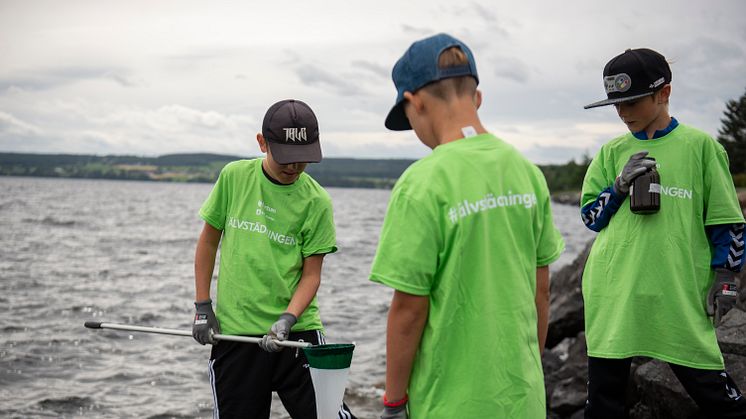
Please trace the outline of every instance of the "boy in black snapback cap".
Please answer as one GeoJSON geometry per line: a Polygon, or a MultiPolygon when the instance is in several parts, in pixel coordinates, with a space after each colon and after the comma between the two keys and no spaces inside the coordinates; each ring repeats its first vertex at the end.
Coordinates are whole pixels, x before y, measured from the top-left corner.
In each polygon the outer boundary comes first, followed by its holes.
{"type": "MultiPolygon", "coordinates": [[[[316,419],[314,391],[304,352],[278,346],[275,340],[301,340],[315,345],[324,343],[323,329],[315,296],[320,283],[324,255],[337,251],[332,206],[328,193],[304,171],[307,163],[321,161],[318,122],[310,107],[300,100],[283,100],[272,105],[265,114],[261,132],[256,137],[260,148],[267,158],[232,162],[224,167],[211,193],[200,209],[199,215],[205,221],[195,254],[196,312],[192,335],[200,344],[213,343],[208,370],[214,398],[214,416],[226,418],[269,418],[272,391],[276,391],[292,418],[316,419]],[[221,250],[216,313],[211,309],[210,288],[218,245],[221,250]],[[225,341],[216,344],[212,333],[264,337],[259,345],[225,341]]],[[[353,418],[344,405],[340,410],[340,417],[353,418]]]]}
{"type": "Polygon", "coordinates": [[[589,360],[588,398],[585,413],[586,418],[621,418],[627,415],[625,398],[632,357],[645,355],[666,362],[707,418],[746,418],[746,401],[731,378],[725,371],[714,328],[736,301],[735,273],[744,267],[743,240],[744,222],[728,167],[728,159],[723,147],[704,132],[682,124],[669,115],[671,71],[666,59],[658,52],[648,49],[630,49],[608,61],[602,74],[607,98],[584,108],[613,105],[630,132],[604,144],[589,166],[583,183],[581,203],[582,220],[589,229],[599,232],[586,263],[582,283],[585,306],[585,329],[589,360]],[[636,178],[654,167],[660,175],[660,184],[649,184],[650,192],[660,194],[660,211],[652,214],[635,214],[624,204],[636,178]]]}

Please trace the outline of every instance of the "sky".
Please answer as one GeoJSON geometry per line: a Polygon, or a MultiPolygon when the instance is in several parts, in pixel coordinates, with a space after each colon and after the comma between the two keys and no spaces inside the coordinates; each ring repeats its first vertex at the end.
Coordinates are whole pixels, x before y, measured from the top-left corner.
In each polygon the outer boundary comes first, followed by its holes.
{"type": "Polygon", "coordinates": [[[717,136],[726,102],[746,92],[746,2],[742,0],[623,1],[618,3],[595,1],[495,1],[387,0],[269,1],[71,1],[0,0],[0,152],[62,153],[156,156],[165,154],[203,152],[253,157],[260,154],[255,138],[267,108],[280,99],[295,98],[309,103],[319,119],[322,147],[325,157],[384,158],[419,158],[431,153],[411,131],[391,132],[382,124],[397,95],[390,77],[391,68],[412,42],[445,31],[466,43],[475,54],[483,100],[479,116],[487,129],[519,149],[535,164],[559,163],[594,155],[602,144],[626,130],[612,107],[583,110],[583,105],[605,98],[601,73],[606,62],[626,49],[645,47],[660,51],[671,64],[673,74],[670,113],[680,121],[717,136]]]}

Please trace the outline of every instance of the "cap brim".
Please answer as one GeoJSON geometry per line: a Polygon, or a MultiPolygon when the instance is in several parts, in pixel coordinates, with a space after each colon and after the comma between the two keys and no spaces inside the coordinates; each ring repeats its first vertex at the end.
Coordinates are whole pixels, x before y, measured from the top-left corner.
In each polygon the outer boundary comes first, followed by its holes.
{"type": "Polygon", "coordinates": [[[274,161],[280,164],[305,163],[319,163],[322,159],[322,154],[319,140],[309,144],[282,144],[269,141],[266,143],[269,147],[274,161]]]}
{"type": "Polygon", "coordinates": [[[611,99],[604,100],[592,103],[583,107],[585,109],[593,108],[597,107],[616,104],[634,100],[644,97],[649,96],[654,94],[656,92],[650,92],[642,94],[628,97],[611,99]]]}
{"type": "Polygon", "coordinates": [[[412,128],[406,115],[404,111],[404,100],[401,100],[391,109],[385,121],[385,127],[391,130],[398,131],[411,130],[412,128]]]}

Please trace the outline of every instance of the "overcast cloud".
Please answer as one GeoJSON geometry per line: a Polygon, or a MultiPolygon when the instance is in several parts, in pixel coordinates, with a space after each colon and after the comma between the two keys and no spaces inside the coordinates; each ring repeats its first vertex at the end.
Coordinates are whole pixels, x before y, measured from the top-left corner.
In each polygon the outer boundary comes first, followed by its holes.
{"type": "Polygon", "coordinates": [[[362,2],[335,0],[321,2],[83,1],[30,1],[0,0],[0,151],[28,152],[156,155],[185,152],[210,152],[251,156],[260,154],[255,139],[266,109],[277,100],[293,97],[307,101],[318,114],[325,156],[369,158],[390,157],[418,158],[430,153],[411,132],[388,132],[382,123],[396,96],[390,77],[391,66],[413,41],[443,31],[464,40],[475,53],[484,100],[480,115],[487,128],[524,152],[532,161],[561,163],[595,153],[601,144],[625,130],[611,107],[583,111],[582,106],[604,97],[600,71],[609,59],[630,47],[650,47],[664,54],[672,64],[673,82],[671,114],[716,136],[726,101],[740,96],[746,88],[746,2],[741,0],[660,2],[636,0],[615,4],[589,0],[569,2],[453,1],[430,0],[362,2]]]}

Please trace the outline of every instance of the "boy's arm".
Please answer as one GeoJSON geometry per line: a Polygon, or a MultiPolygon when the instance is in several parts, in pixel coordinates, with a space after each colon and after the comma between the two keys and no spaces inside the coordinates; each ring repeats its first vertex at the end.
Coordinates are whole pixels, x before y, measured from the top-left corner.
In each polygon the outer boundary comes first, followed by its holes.
{"type": "Polygon", "coordinates": [[[392,300],[388,315],[386,345],[386,358],[387,362],[386,371],[385,398],[391,402],[402,400],[406,397],[409,380],[414,359],[429,312],[429,297],[409,294],[396,290],[392,300]]]}
{"type": "Polygon", "coordinates": [[[324,254],[315,254],[304,259],[301,278],[288,306],[286,312],[293,314],[296,318],[300,317],[316,295],[321,281],[321,273],[324,254]]]}
{"type": "MultiPolygon", "coordinates": [[[[643,159],[648,155],[648,151],[641,151],[631,156],[623,168],[621,174],[615,178],[613,184],[607,187],[600,192],[595,200],[583,206],[581,210],[581,217],[586,227],[594,231],[599,232],[608,225],[612,217],[618,210],[626,198],[629,192],[630,186],[634,179],[641,175],[651,168],[655,166],[655,161],[643,159]]],[[[589,180],[587,174],[584,183],[584,191],[587,184],[592,184],[593,182],[589,180]]],[[[595,158],[588,171],[595,170],[596,164],[595,158]]]]}
{"type": "Polygon", "coordinates": [[[548,329],[550,293],[549,271],[548,266],[543,266],[536,269],[536,292],[535,301],[537,312],[537,321],[538,337],[540,353],[543,353],[545,345],[548,329]]]}
{"type": "Polygon", "coordinates": [[[596,200],[586,205],[581,208],[581,218],[586,227],[594,231],[599,232],[608,225],[612,217],[618,210],[624,201],[626,196],[615,192],[613,187],[610,186],[605,189],[597,196],[596,200]]]}
{"type": "Polygon", "coordinates": [[[223,232],[213,227],[206,221],[200,235],[195,253],[194,269],[195,275],[195,306],[196,312],[193,325],[192,334],[195,340],[203,345],[207,343],[216,343],[212,336],[215,333],[220,333],[220,327],[212,308],[212,302],[210,298],[210,285],[213,273],[217,249],[223,232]]]}
{"type": "Polygon", "coordinates": [[[746,256],[744,249],[744,223],[733,224],[723,224],[708,226],[706,228],[709,240],[713,248],[713,254],[711,262],[711,268],[716,269],[723,268],[735,272],[740,272],[744,265],[744,260],[746,256]]]}
{"type": "Polygon", "coordinates": [[[716,271],[715,278],[708,293],[706,309],[708,315],[713,316],[713,322],[716,327],[720,325],[722,317],[735,306],[738,298],[738,288],[736,284],[736,273],[743,269],[746,250],[744,244],[744,223],[714,225],[705,227],[713,249],[711,267],[716,271]]]}
{"type": "Polygon", "coordinates": [[[213,227],[205,221],[204,226],[198,241],[195,256],[194,266],[195,276],[195,302],[204,301],[210,299],[210,285],[214,269],[216,255],[222,232],[222,231],[213,227]]]}
{"type": "Polygon", "coordinates": [[[267,334],[264,335],[262,341],[258,345],[267,352],[276,352],[283,349],[273,341],[276,340],[282,341],[288,338],[292,328],[314,298],[320,285],[322,264],[323,262],[324,254],[314,254],[303,259],[303,266],[300,280],[296,289],[285,311],[271,327],[267,334]]]}

